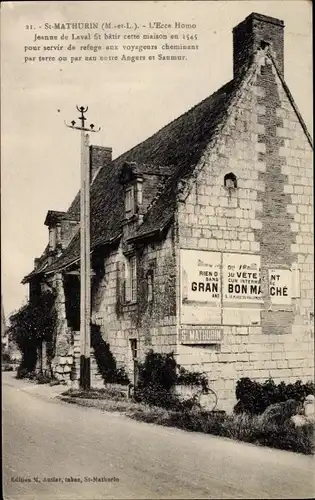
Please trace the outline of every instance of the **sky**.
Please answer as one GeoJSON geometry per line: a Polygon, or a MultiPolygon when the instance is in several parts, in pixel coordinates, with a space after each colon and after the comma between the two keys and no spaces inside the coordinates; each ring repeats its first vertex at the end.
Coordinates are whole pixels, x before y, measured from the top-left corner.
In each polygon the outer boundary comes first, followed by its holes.
{"type": "Polygon", "coordinates": [[[114,158],[150,136],[163,126],[208,96],[232,78],[232,29],[253,11],[282,19],[285,24],[285,78],[309,130],[312,134],[312,6],[309,0],[230,1],[175,1],[159,2],[115,1],[2,2],[1,9],[1,218],[2,295],[6,317],[24,303],[28,296],[28,286],[20,284],[23,277],[33,269],[34,258],[41,255],[48,241],[48,230],[44,223],[47,210],[67,210],[80,186],[80,134],[66,128],[64,123],[78,118],[76,106],[89,105],[88,118],[102,130],[91,136],[91,144],[112,147],[114,158]],[[24,48],[32,39],[26,25],[40,26],[44,23],[76,21],[124,23],[128,21],[140,23],[159,21],[165,23],[183,22],[197,25],[199,51],[192,52],[186,61],[95,62],[67,63],[24,63],[24,48]]]}

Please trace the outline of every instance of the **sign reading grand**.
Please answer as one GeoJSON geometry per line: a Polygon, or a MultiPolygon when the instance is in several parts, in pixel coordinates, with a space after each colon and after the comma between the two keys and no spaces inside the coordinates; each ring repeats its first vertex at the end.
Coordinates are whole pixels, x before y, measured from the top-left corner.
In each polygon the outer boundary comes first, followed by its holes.
{"type": "Polygon", "coordinates": [[[213,302],[218,303],[221,299],[221,273],[220,269],[221,265],[221,257],[220,253],[216,252],[185,250],[187,251],[182,251],[181,257],[182,269],[182,302],[213,302]]]}

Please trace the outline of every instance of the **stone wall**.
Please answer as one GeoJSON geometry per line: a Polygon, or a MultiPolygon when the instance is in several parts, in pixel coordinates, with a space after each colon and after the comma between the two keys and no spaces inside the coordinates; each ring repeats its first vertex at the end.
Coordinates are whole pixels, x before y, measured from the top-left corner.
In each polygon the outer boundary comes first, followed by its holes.
{"type": "Polygon", "coordinates": [[[205,346],[192,346],[182,345],[178,346],[178,361],[186,367],[207,372],[212,385],[218,394],[219,408],[230,410],[235,402],[235,387],[237,379],[246,376],[262,381],[272,376],[276,382],[312,379],[314,362],[313,295],[312,149],[290,100],[270,59],[261,51],[256,70],[251,73],[234,105],[233,110],[209,154],[202,159],[200,171],[196,179],[191,181],[190,194],[179,207],[178,215],[179,235],[179,247],[187,249],[201,249],[226,253],[259,255],[261,260],[261,274],[263,278],[271,267],[287,270],[296,269],[295,279],[300,274],[300,292],[296,292],[291,306],[278,307],[271,304],[265,288],[263,292],[263,304],[253,325],[248,317],[240,315],[243,320],[230,324],[223,324],[223,342],[205,346]],[[224,175],[232,171],[237,177],[237,189],[230,191],[224,187],[224,175]]]}
{"type": "Polygon", "coordinates": [[[92,321],[100,325],[104,340],[110,343],[111,350],[118,364],[124,366],[131,377],[133,370],[132,352],[129,339],[137,339],[138,351],[138,358],[143,358],[146,352],[151,348],[158,352],[168,352],[176,349],[176,300],[175,285],[176,271],[172,230],[170,230],[164,239],[159,242],[150,243],[136,250],[137,260],[137,300],[133,303],[125,303],[123,297],[123,287],[126,259],[121,246],[106,256],[104,265],[105,273],[93,301],[92,321]],[[150,269],[153,273],[153,302],[147,302],[147,273],[150,269]]]}

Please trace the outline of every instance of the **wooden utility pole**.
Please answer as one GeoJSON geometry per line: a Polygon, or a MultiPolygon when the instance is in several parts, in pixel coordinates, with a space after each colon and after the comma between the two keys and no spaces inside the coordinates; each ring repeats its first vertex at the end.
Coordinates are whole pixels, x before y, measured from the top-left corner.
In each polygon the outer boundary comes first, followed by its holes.
{"type": "Polygon", "coordinates": [[[76,126],[76,122],[72,121],[67,127],[81,131],[81,179],[80,202],[80,382],[80,388],[85,389],[89,389],[91,385],[90,366],[90,329],[91,307],[91,277],[90,254],[90,187],[89,136],[87,132],[96,132],[101,129],[95,130],[93,123],[89,127],[85,127],[85,123],[86,117],[83,115],[87,112],[88,108],[81,107],[76,109],[81,113],[80,118],[80,126],[76,126]]]}

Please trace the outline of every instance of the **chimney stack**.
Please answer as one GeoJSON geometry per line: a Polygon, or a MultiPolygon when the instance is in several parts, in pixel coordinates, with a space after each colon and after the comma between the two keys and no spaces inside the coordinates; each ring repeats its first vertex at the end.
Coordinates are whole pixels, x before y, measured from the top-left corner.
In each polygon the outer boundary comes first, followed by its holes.
{"type": "Polygon", "coordinates": [[[106,147],[96,146],[92,145],[90,148],[90,182],[92,183],[98,173],[102,167],[107,167],[112,161],[112,148],[106,147]]]}
{"type": "Polygon", "coordinates": [[[240,77],[252,62],[256,53],[261,48],[265,48],[268,44],[282,77],[284,73],[284,22],[278,19],[260,14],[253,13],[233,29],[233,66],[234,78],[240,77]]]}

